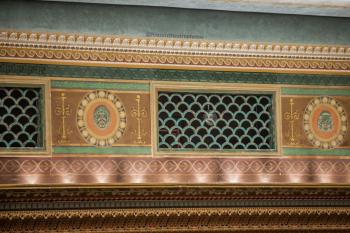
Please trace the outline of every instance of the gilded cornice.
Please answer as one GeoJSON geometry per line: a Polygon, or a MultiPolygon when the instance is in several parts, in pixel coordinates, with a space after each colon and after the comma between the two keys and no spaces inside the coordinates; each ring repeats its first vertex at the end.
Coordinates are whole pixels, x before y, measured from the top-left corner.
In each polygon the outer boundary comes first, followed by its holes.
{"type": "Polygon", "coordinates": [[[157,208],[135,209],[89,209],[38,211],[12,211],[0,212],[0,220],[1,226],[0,231],[7,232],[23,232],[23,228],[28,232],[175,232],[189,232],[220,231],[231,232],[241,230],[245,232],[248,230],[272,230],[321,230],[326,230],[333,232],[344,229],[349,229],[349,220],[350,212],[348,208],[303,207],[295,208],[282,208],[258,207],[256,208],[157,208]]]}
{"type": "Polygon", "coordinates": [[[305,188],[252,187],[177,187],[140,187],[124,188],[70,188],[24,189],[4,190],[0,192],[0,232],[64,232],[214,232],[235,232],[240,230],[246,232],[275,232],[289,230],[324,232],[348,232],[350,225],[350,211],[349,206],[345,201],[349,197],[347,188],[305,188]],[[221,200],[228,204],[230,199],[241,199],[241,205],[237,206],[227,205],[219,205],[214,199],[221,200]],[[126,204],[129,200],[130,206],[113,206],[113,199],[118,199],[126,204]],[[194,202],[190,205],[186,205],[186,200],[209,200],[199,205],[194,202]],[[158,202],[157,200],[176,200],[177,206],[171,206],[164,202],[158,202]],[[292,205],[284,205],[282,199],[293,199],[292,205]],[[299,203],[304,199],[311,199],[315,201],[316,205],[309,203],[299,203]],[[48,206],[48,202],[55,203],[63,203],[59,207],[48,206]],[[106,206],[97,205],[101,201],[106,201],[106,206]],[[88,205],[76,205],[75,201],[88,205]],[[328,205],[337,200],[338,204],[328,205]],[[145,205],[138,205],[141,201],[145,205]],[[270,204],[264,201],[271,200],[270,204]],[[319,202],[322,198],[324,202],[319,202]],[[250,205],[253,201],[255,205],[250,205]]]}
{"type": "Polygon", "coordinates": [[[287,44],[242,42],[222,41],[188,40],[165,38],[142,38],[118,36],[104,36],[49,33],[23,32],[2,31],[0,35],[0,60],[12,62],[46,63],[80,65],[113,66],[189,69],[233,70],[295,72],[338,73],[350,73],[350,46],[319,45],[287,44]]]}

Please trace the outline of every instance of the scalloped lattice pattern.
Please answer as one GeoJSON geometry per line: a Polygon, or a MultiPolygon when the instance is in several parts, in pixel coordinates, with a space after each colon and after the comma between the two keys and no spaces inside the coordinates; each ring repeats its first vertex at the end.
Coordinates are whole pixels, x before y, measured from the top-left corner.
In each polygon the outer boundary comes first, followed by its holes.
{"type": "Polygon", "coordinates": [[[6,87],[0,87],[0,147],[12,148],[42,147],[40,120],[40,88],[28,88],[6,87]]]}
{"type": "Polygon", "coordinates": [[[234,94],[212,93],[189,93],[159,92],[158,99],[158,149],[163,150],[251,150],[275,150],[273,124],[273,94],[234,94]]]}

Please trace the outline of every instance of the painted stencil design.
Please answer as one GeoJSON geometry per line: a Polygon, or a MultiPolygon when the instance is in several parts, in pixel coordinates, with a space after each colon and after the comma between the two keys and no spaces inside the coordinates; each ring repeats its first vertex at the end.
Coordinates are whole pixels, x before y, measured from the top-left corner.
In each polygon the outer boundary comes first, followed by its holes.
{"type": "Polygon", "coordinates": [[[77,116],[77,123],[79,131],[83,138],[90,144],[103,147],[106,146],[110,146],[117,142],[123,135],[126,128],[126,114],[124,106],[117,96],[107,91],[94,91],[84,96],[78,107],[77,116]]]}
{"type": "Polygon", "coordinates": [[[306,134],[308,139],[314,146],[326,149],[333,148],[342,144],[346,135],[347,131],[347,115],[343,107],[340,102],[331,97],[317,97],[312,100],[307,106],[305,110],[304,117],[304,130],[306,134]]]}

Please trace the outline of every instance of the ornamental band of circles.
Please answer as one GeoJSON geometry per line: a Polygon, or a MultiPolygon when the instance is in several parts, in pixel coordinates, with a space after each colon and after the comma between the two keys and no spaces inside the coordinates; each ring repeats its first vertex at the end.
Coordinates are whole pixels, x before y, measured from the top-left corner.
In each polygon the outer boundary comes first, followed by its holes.
{"type": "Polygon", "coordinates": [[[124,106],[117,96],[107,91],[96,91],[86,94],[78,106],[77,119],[78,130],[87,143],[102,147],[111,146],[121,138],[124,133],[126,126],[126,114],[124,106]]]}
{"type": "Polygon", "coordinates": [[[305,110],[304,115],[304,130],[309,141],[315,146],[320,148],[327,149],[333,148],[342,144],[346,136],[347,130],[347,116],[343,106],[342,106],[340,102],[331,97],[317,97],[310,101],[305,110]]]}

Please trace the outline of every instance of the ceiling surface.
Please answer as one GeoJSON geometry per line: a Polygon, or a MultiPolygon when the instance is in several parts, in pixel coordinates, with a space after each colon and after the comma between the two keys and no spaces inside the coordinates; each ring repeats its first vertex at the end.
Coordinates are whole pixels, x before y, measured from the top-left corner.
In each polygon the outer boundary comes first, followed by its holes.
{"type": "Polygon", "coordinates": [[[220,10],[229,11],[252,12],[268,13],[287,14],[308,15],[323,16],[346,17],[350,17],[350,0],[304,0],[43,0],[46,1],[69,2],[92,3],[103,4],[126,5],[148,6],[169,7],[179,8],[198,9],[220,10]]]}

